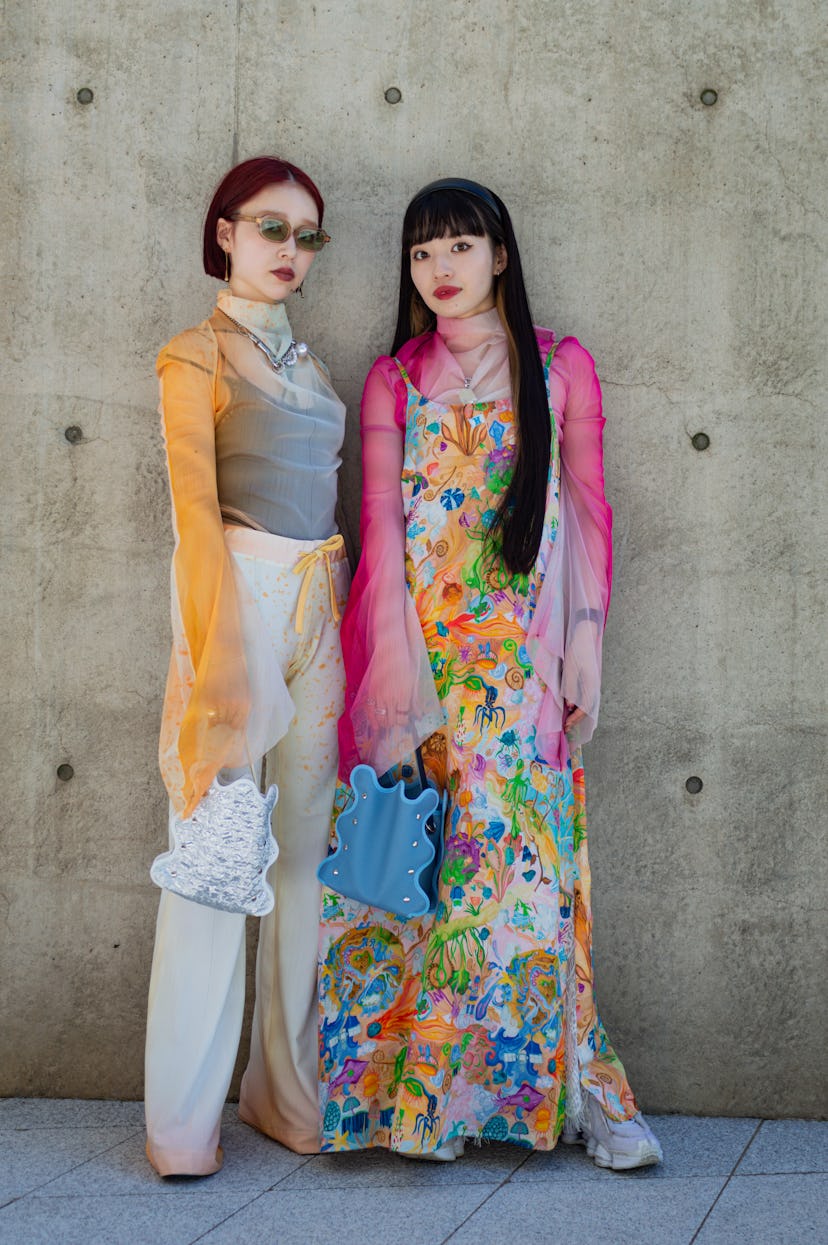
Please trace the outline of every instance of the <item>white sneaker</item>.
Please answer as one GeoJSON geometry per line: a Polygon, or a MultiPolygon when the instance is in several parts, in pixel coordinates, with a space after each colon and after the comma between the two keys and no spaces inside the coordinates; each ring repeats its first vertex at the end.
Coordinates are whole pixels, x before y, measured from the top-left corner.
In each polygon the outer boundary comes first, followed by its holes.
{"type": "Polygon", "coordinates": [[[464,1155],[464,1138],[459,1136],[451,1139],[443,1145],[432,1151],[426,1152],[395,1151],[404,1158],[432,1161],[449,1162],[464,1155]]]}
{"type": "Polygon", "coordinates": [[[659,1163],[663,1160],[663,1153],[660,1145],[640,1112],[632,1119],[620,1122],[608,1119],[597,1100],[591,1094],[587,1094],[584,1116],[580,1124],[580,1129],[565,1128],[560,1139],[566,1144],[581,1144],[586,1146],[587,1153],[599,1167],[622,1171],[659,1163]]]}

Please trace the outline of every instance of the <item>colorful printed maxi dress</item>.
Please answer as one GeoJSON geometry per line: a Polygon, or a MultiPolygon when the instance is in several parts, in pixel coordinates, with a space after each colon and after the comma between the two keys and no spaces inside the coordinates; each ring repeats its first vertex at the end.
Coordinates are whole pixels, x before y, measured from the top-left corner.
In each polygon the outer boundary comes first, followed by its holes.
{"type": "MultiPolygon", "coordinates": [[[[437,911],[407,922],[324,890],[320,977],[320,1072],[324,1151],[381,1146],[409,1152],[431,1151],[457,1136],[504,1140],[541,1149],[554,1147],[567,1116],[577,1120],[584,1092],[595,1095],[610,1118],[629,1118],[637,1108],[620,1062],[607,1039],[593,999],[590,892],[582,763],[577,749],[563,773],[538,760],[533,739],[544,688],[528,658],[524,641],[557,529],[560,458],[554,434],[544,538],[534,572],[510,576],[484,543],[484,533],[511,476],[516,427],[509,400],[448,407],[423,398],[399,365],[408,390],[403,480],[407,583],[418,612],[448,725],[422,747],[430,774],[451,793],[437,911]]],[[[336,812],[345,805],[350,790],[340,783],[336,812]]]]}

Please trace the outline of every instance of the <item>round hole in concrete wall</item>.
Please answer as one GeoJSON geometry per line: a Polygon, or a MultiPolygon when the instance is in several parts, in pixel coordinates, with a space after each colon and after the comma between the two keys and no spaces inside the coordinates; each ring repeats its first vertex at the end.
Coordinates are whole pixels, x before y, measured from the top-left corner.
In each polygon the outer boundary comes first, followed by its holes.
{"type": "Polygon", "coordinates": [[[79,444],[83,439],[83,434],[82,429],[78,426],[70,426],[65,429],[64,434],[65,439],[71,444],[79,444]]]}
{"type": "Polygon", "coordinates": [[[401,92],[398,87],[393,86],[386,89],[384,96],[385,100],[390,104],[394,105],[401,102],[402,96],[401,92]]]}
{"type": "Polygon", "coordinates": [[[704,451],[710,446],[710,438],[705,432],[698,432],[690,439],[694,449],[698,451],[704,451]]]}
{"type": "Polygon", "coordinates": [[[94,94],[91,88],[87,87],[83,87],[78,90],[76,97],[78,102],[83,105],[91,104],[94,98],[94,94]]]}
{"type": "Polygon", "coordinates": [[[710,107],[716,104],[718,97],[717,91],[711,88],[705,88],[700,94],[700,100],[706,107],[710,107]]]}
{"type": "Polygon", "coordinates": [[[57,775],[60,780],[64,782],[70,781],[74,776],[74,770],[71,764],[63,763],[57,767],[57,775]]]}
{"type": "Polygon", "coordinates": [[[703,788],[703,782],[701,778],[697,776],[689,776],[685,783],[686,791],[692,795],[699,794],[703,788]]]}

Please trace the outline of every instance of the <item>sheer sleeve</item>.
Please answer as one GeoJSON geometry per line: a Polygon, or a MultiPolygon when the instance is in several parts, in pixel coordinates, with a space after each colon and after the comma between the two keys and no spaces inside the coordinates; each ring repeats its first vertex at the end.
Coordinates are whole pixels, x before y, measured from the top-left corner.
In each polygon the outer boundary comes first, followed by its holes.
{"type": "Polygon", "coordinates": [[[345,778],[358,761],[368,762],[380,773],[411,754],[418,745],[444,723],[444,716],[435,688],[425,642],[416,609],[405,583],[405,525],[401,485],[404,448],[405,386],[393,361],[383,357],[374,364],[365,384],[361,412],[363,483],[361,518],[362,551],[342,625],[341,637],[346,674],[346,708],[340,723],[340,769],[345,778]]]}
{"type": "Polygon", "coordinates": [[[213,335],[203,329],[183,333],[162,350],[157,361],[161,398],[160,409],[166,448],[176,543],[172,569],[174,641],[164,708],[159,756],[163,777],[176,812],[190,814],[221,767],[246,762],[245,728],[251,704],[235,578],[225,540],[217,493],[214,432],[217,349],[213,335]]]}
{"type": "Polygon", "coordinates": [[[537,744],[540,756],[563,763],[567,753],[562,733],[564,699],[584,710],[585,718],[569,731],[569,743],[574,746],[590,740],[597,721],[600,701],[602,639],[611,586],[611,511],[604,494],[602,435],[604,423],[600,386],[590,354],[573,338],[563,339],[556,352],[550,377],[550,391],[554,408],[561,413],[560,447],[561,469],[558,531],[529,635],[530,654],[548,688],[539,726],[537,744]]]}

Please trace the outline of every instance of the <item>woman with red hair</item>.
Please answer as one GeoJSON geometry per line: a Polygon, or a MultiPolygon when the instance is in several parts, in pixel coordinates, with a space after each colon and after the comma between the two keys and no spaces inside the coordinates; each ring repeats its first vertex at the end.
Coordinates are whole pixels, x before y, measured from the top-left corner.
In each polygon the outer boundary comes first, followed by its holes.
{"type": "MultiPolygon", "coordinates": [[[[171,831],[192,816],[207,792],[226,787],[268,759],[268,776],[280,789],[273,825],[279,848],[275,909],[261,921],[251,1055],[241,1088],[240,1118],[299,1153],[319,1150],[315,992],[319,897],[315,869],[326,853],[337,762],[336,721],[342,707],[343,680],[338,629],[348,587],[347,560],[335,521],[336,487],[345,411],[320,360],[292,335],[285,303],[301,286],[329,237],[322,228],[324,201],[307,173],[279,158],[247,160],[227,173],[212,198],[204,228],[204,269],[225,283],[212,316],[165,345],[157,360],[176,544],[173,559],[173,645],[163,715],[159,761],[170,799],[171,831]]],[[[220,1120],[237,1053],[244,1003],[245,917],[162,891],[150,988],[146,1060],[147,1154],[160,1175],[208,1175],[221,1167],[220,1120]]]]}

